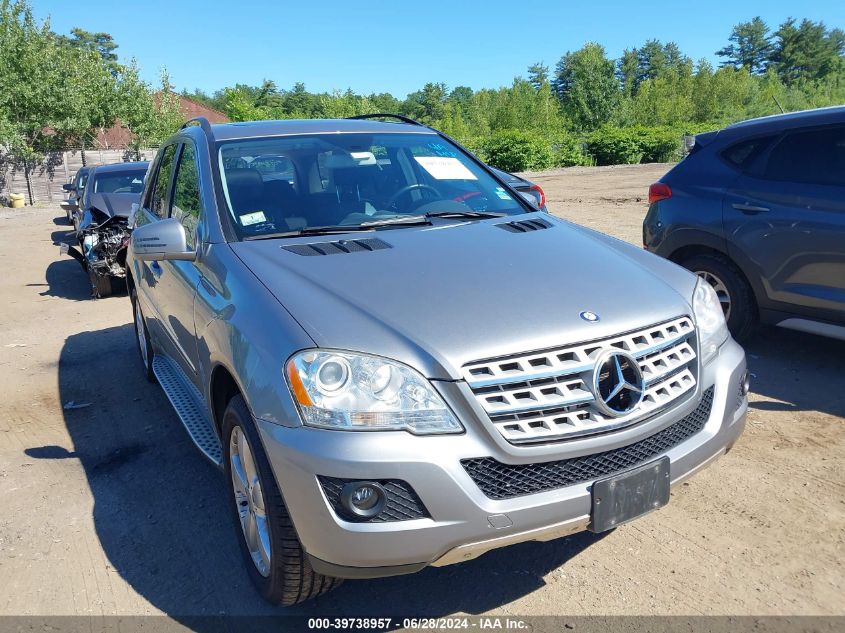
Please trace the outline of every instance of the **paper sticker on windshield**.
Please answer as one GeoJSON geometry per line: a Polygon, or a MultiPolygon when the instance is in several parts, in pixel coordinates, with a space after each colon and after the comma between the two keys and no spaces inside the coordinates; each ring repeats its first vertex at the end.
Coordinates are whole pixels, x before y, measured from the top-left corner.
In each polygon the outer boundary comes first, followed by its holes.
{"type": "Polygon", "coordinates": [[[251,213],[245,214],[239,216],[242,226],[249,226],[254,224],[258,224],[266,221],[266,217],[262,211],[259,211],[251,213]]]}
{"type": "Polygon", "coordinates": [[[432,177],[438,180],[477,180],[477,178],[469,169],[456,158],[452,157],[428,156],[416,156],[415,159],[432,177]]]}
{"type": "Polygon", "coordinates": [[[501,187],[497,187],[495,190],[496,195],[501,199],[504,200],[512,200],[512,197],[501,187]]]}

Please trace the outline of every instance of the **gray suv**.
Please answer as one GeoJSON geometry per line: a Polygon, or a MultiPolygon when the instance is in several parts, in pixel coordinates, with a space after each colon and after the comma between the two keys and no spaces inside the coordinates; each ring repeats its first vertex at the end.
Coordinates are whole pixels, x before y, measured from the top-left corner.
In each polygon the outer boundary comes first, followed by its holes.
{"type": "Polygon", "coordinates": [[[546,541],[583,530],[606,531],[668,503],[670,489],[730,449],[744,429],[748,386],[744,353],[729,334],[713,288],[677,265],[614,239],[547,215],[447,136],[423,125],[366,118],[355,120],[296,120],[217,125],[194,119],[163,145],[148,172],[139,208],[134,212],[127,276],[141,358],[148,380],[159,382],[200,451],[225,471],[232,512],[249,573],[264,598],[287,606],[337,587],[341,579],[389,576],[465,561],[494,548],[529,540],[546,541]]]}

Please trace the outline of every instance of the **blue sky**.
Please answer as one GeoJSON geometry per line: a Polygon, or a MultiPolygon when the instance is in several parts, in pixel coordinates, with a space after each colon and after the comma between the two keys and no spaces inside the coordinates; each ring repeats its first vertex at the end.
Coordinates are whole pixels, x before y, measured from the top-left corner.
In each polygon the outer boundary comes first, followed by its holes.
{"type": "Polygon", "coordinates": [[[369,0],[362,2],[327,0],[274,1],[234,0],[147,0],[129,3],[118,0],[32,0],[37,18],[50,17],[53,29],[64,34],[75,26],[113,34],[122,59],[137,58],[146,80],[156,80],[159,68],[166,65],[176,88],[213,90],[236,83],[258,84],[266,77],[284,89],[302,80],[311,91],[353,88],[357,92],[390,92],[401,98],[430,81],[443,81],[450,87],[465,85],[475,88],[504,86],[538,60],[552,67],[563,54],[591,40],[602,43],[612,58],[650,38],[677,42],[686,55],[718,61],[713,52],[726,44],[732,25],[759,14],[774,28],[790,15],[845,28],[845,3],[841,0],[772,0],[754,3],[723,0],[648,2],[644,0],[573,2],[434,0],[419,2],[369,0]]]}

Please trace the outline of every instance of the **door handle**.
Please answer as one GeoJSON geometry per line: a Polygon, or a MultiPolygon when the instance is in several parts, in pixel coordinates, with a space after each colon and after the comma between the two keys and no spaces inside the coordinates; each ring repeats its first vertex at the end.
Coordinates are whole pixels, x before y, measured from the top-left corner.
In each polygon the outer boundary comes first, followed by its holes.
{"type": "Polygon", "coordinates": [[[768,212],[770,209],[766,207],[757,206],[748,204],[735,203],[731,205],[734,209],[738,210],[747,215],[755,215],[761,213],[768,212]]]}

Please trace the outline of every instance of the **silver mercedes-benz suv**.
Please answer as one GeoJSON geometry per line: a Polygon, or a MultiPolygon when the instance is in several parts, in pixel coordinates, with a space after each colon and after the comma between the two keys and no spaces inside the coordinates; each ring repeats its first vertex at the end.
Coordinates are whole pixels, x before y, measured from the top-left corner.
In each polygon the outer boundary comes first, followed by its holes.
{"type": "Polygon", "coordinates": [[[491,549],[522,541],[553,539],[582,530],[606,531],[668,503],[670,488],[729,450],[744,429],[748,387],[744,353],[728,334],[718,298],[710,286],[678,266],[617,240],[545,214],[447,136],[409,120],[382,115],[351,120],[300,120],[212,125],[202,119],[191,121],[162,146],[147,175],[140,205],[134,212],[127,276],[141,358],[148,379],[159,382],[198,448],[225,471],[232,511],[250,575],[265,599],[287,605],[318,595],[345,579],[386,576],[465,561],[491,549]]]}

